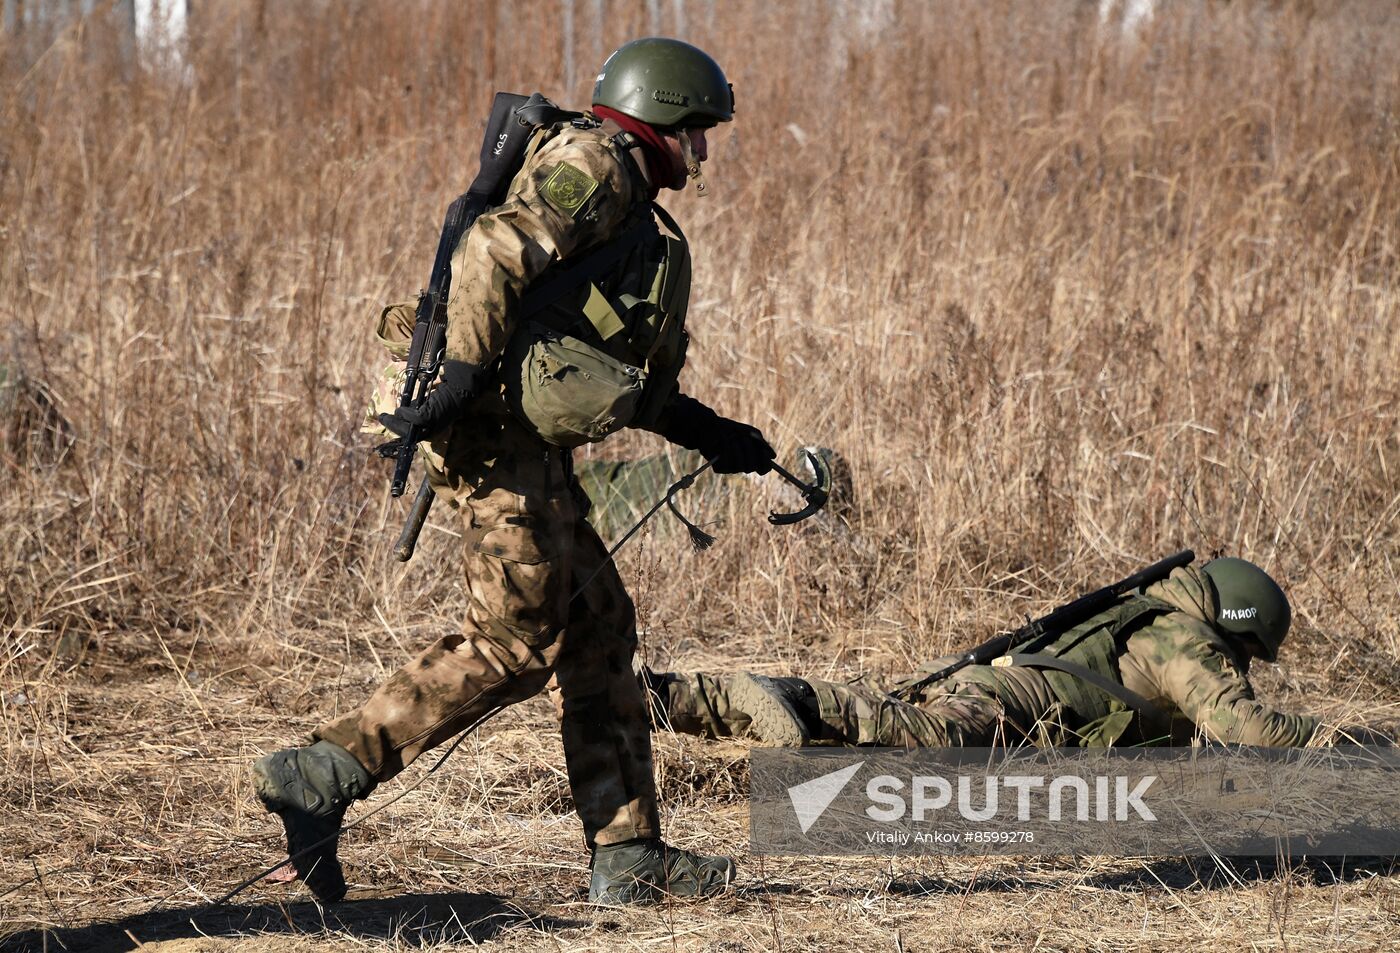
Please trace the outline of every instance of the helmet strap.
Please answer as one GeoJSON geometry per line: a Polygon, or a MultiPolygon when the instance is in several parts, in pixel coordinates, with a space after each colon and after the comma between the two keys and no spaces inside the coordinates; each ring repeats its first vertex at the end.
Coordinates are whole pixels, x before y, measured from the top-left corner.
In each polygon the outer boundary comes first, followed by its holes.
{"type": "Polygon", "coordinates": [[[708,186],[703,174],[700,159],[696,156],[689,132],[685,129],[678,129],[676,133],[686,173],[689,179],[695,183],[697,196],[704,197],[708,195],[708,186]]]}

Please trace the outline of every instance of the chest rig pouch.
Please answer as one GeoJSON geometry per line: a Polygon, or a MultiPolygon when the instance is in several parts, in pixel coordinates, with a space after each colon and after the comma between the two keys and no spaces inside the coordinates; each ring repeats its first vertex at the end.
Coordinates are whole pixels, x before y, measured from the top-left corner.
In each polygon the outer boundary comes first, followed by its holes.
{"type": "Polygon", "coordinates": [[[660,206],[650,206],[670,234],[663,233],[648,210],[616,239],[572,263],[557,268],[525,293],[521,301],[520,324],[504,352],[499,370],[506,402],[513,414],[548,444],[567,448],[598,441],[625,427],[651,425],[676,386],[689,340],[684,328],[691,272],[688,245],[674,220],[660,206]]]}

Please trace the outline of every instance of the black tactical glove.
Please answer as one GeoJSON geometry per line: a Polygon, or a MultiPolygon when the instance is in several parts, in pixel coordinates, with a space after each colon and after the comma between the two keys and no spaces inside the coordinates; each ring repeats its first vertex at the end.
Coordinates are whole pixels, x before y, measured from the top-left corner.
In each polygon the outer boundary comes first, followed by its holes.
{"type": "Polygon", "coordinates": [[[476,396],[482,376],[479,366],[460,361],[444,360],[437,385],[419,408],[400,408],[395,414],[379,414],[379,422],[398,437],[407,437],[410,426],[418,428],[419,436],[429,436],[451,424],[461,415],[470,401],[476,396]]]}
{"type": "Polygon", "coordinates": [[[681,394],[672,406],[663,427],[657,431],[669,441],[688,449],[697,450],[710,461],[716,473],[748,473],[761,474],[770,471],[775,452],[757,428],[719,415],[695,399],[681,394]]]}

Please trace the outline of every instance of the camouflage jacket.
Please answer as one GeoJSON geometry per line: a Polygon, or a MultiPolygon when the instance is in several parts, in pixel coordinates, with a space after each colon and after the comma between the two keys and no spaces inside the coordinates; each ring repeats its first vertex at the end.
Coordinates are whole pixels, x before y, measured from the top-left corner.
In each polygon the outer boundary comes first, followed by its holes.
{"type": "Polygon", "coordinates": [[[1159,705],[1172,716],[1171,734],[1174,740],[1185,741],[1195,729],[1215,741],[1274,747],[1303,746],[1310,741],[1319,724],[1314,717],[1283,713],[1256,699],[1247,675],[1247,660],[1210,625],[1217,612],[1213,592],[1197,568],[1185,567],[1147,589],[1146,594],[1161,600],[1177,609],[1157,617],[1126,640],[1118,662],[1124,685],[1159,705]]]}
{"type": "MultiPolygon", "coordinates": [[[[526,289],[539,278],[548,278],[551,267],[580,257],[620,236],[641,215],[650,215],[647,185],[637,165],[613,140],[607,128],[583,128],[567,125],[541,130],[531,142],[522,170],[514,178],[505,202],[479,217],[457,246],[451,262],[453,279],[447,309],[446,358],[488,368],[499,358],[517,328],[519,302],[526,289]]],[[[497,410],[497,394],[486,394],[477,412],[497,410]]]]}
{"type": "MultiPolygon", "coordinates": [[[[1152,702],[1170,719],[1169,723],[1146,724],[1140,733],[1098,740],[1109,743],[1147,742],[1187,744],[1198,732],[1215,741],[1274,747],[1302,746],[1310,741],[1319,723],[1312,717],[1282,713],[1257,700],[1247,676],[1247,660],[1209,624],[1217,614],[1213,594],[1197,568],[1187,567],[1174,571],[1169,578],[1149,587],[1144,594],[1168,606],[1122,637],[1114,644],[1116,675],[1123,685],[1152,702]]],[[[992,694],[1002,703],[1009,719],[1025,727],[1060,713],[1072,716],[1073,700],[1060,694],[1042,669],[1018,667],[971,666],[914,700],[926,706],[961,688],[992,694]]],[[[931,671],[948,661],[940,659],[924,668],[931,671]]],[[[1071,731],[1083,728],[1081,724],[1070,724],[1071,731]]]]}

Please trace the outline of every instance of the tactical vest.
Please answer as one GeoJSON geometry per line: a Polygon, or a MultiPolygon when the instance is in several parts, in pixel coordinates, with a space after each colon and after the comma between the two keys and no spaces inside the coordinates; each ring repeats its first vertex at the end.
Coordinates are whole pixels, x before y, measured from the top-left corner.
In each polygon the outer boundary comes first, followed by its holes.
{"type": "Polygon", "coordinates": [[[641,205],[615,238],[577,259],[550,269],[527,290],[520,301],[519,323],[502,356],[499,373],[507,405],[515,416],[546,442],[565,448],[598,441],[625,427],[654,425],[664,405],[675,391],[689,341],[684,327],[690,291],[691,267],[688,245],[677,224],[659,205],[641,205]]]}
{"type": "MultiPolygon", "coordinates": [[[[1118,663],[1122,638],[1126,637],[1156,616],[1174,610],[1170,604],[1152,597],[1136,594],[1051,640],[1027,649],[1038,654],[1051,655],[1082,666],[1114,683],[1121,684],[1122,678],[1118,663]]],[[[1048,668],[1039,668],[1053,692],[1073,717],[1081,746],[1111,745],[1125,732],[1135,714],[1127,704],[1073,674],[1048,668]]]]}

